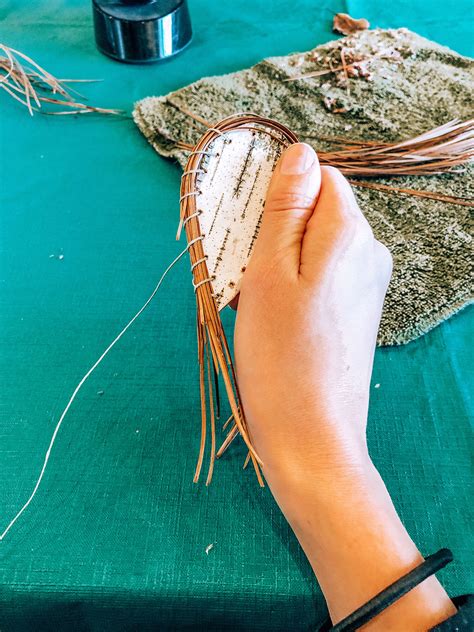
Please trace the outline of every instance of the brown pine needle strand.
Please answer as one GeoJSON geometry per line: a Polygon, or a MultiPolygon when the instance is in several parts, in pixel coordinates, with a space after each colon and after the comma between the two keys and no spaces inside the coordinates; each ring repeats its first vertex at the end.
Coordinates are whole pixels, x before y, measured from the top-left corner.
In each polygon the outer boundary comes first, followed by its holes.
{"type": "Polygon", "coordinates": [[[233,419],[233,415],[230,415],[230,416],[223,425],[222,430],[225,430],[229,424],[232,420],[233,419]]]}
{"type": "Polygon", "coordinates": [[[235,424],[231,429],[228,434],[226,438],[219,449],[216,454],[216,458],[220,458],[224,453],[232,442],[238,435],[239,433],[237,425],[235,424]]]}
{"type": "Polygon", "coordinates": [[[405,188],[401,188],[383,184],[349,179],[349,183],[354,186],[358,187],[385,191],[391,193],[427,198],[447,203],[451,203],[468,207],[474,207],[474,199],[445,195],[440,193],[423,190],[405,188]]]}
{"type": "Polygon", "coordinates": [[[206,487],[211,483],[213,472],[216,454],[215,453],[216,443],[215,420],[214,402],[213,393],[213,386],[211,374],[211,367],[209,354],[208,353],[207,360],[208,383],[209,397],[210,419],[211,423],[211,449],[209,466],[208,473],[206,481],[206,487]]]}
{"type": "Polygon", "coordinates": [[[168,97],[165,102],[170,105],[190,118],[205,127],[208,128],[212,127],[211,123],[199,115],[192,112],[188,109],[184,107],[184,106],[173,101],[168,97]]]}
{"type": "Polygon", "coordinates": [[[207,427],[206,406],[205,380],[204,367],[204,359],[205,349],[202,328],[198,320],[197,327],[198,353],[199,360],[200,380],[201,417],[201,436],[198,460],[197,463],[193,482],[198,483],[203,462],[206,440],[206,431],[207,427]]]}
{"type": "Polygon", "coordinates": [[[264,483],[261,472],[260,468],[256,460],[256,459],[252,453],[250,453],[250,457],[254,468],[259,486],[263,488],[265,486],[264,483]]]}
{"type": "Polygon", "coordinates": [[[92,113],[117,115],[123,112],[117,109],[97,107],[78,102],[72,97],[72,92],[83,98],[77,91],[67,85],[71,83],[85,83],[95,81],[87,79],[58,79],[25,54],[4,44],[0,44],[0,51],[4,52],[4,56],[0,56],[0,88],[28,109],[31,116],[36,112],[59,115],[92,113]],[[58,106],[66,109],[59,110],[53,109],[58,106]],[[51,106],[45,109],[44,104],[51,106]]]}
{"type": "MultiPolygon", "coordinates": [[[[302,79],[317,77],[323,76],[329,74],[339,71],[343,70],[343,65],[338,66],[329,68],[317,71],[313,71],[308,73],[302,74],[287,78],[282,81],[286,82],[290,82],[302,79]]],[[[352,63],[346,67],[346,69],[352,67],[352,63]]]]}

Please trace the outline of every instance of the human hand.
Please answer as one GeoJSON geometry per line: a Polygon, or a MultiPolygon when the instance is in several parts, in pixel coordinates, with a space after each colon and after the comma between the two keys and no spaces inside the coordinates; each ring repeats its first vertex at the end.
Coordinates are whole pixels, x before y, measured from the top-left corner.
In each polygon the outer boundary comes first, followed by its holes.
{"type": "Polygon", "coordinates": [[[266,477],[283,468],[294,476],[308,477],[308,473],[337,468],[339,472],[359,466],[367,457],[365,436],[369,388],[376,338],[384,299],[391,273],[391,257],[387,249],[376,240],[356,201],[349,184],[338,170],[328,167],[320,167],[314,150],[306,144],[295,144],[287,150],[278,165],[268,191],[261,230],[242,282],[235,332],[235,353],[239,387],[252,440],[263,464],[266,477]]]}
{"type": "MultiPolygon", "coordinates": [[[[374,236],[358,206],[348,182],[336,169],[319,166],[315,152],[307,145],[295,144],[284,152],[269,186],[261,229],[241,285],[235,331],[235,353],[238,384],[250,436],[263,464],[263,473],[278,504],[289,521],[314,570],[326,598],[333,622],[339,621],[420,563],[423,559],[399,519],[389,495],[367,452],[366,432],[369,389],[377,333],[392,266],[390,253],[374,236]]],[[[430,577],[366,626],[367,630],[426,630],[455,612],[454,606],[435,577],[430,577]]]]}

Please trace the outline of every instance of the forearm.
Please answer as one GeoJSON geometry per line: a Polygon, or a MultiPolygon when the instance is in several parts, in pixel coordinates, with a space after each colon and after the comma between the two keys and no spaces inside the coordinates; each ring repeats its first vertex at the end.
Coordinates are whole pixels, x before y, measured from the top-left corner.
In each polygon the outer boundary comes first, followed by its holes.
{"type": "MultiPolygon", "coordinates": [[[[326,469],[315,468],[314,477],[307,473],[304,479],[287,471],[268,470],[267,479],[277,500],[290,523],[312,566],[325,596],[333,623],[344,618],[390,584],[420,564],[424,560],[398,517],[381,477],[368,458],[365,466],[329,475],[326,469]]],[[[410,631],[426,630],[455,613],[453,604],[436,578],[430,577],[365,626],[367,630],[399,630],[410,631]]]]}

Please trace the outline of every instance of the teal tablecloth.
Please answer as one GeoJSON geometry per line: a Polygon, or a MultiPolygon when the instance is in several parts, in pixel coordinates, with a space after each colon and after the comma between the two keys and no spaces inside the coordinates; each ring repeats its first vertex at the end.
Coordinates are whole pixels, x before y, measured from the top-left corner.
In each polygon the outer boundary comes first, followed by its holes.
{"type": "MultiPolygon", "coordinates": [[[[167,280],[160,295],[87,384],[62,427],[42,486],[33,504],[0,545],[0,628],[3,632],[31,630],[173,630],[177,629],[310,630],[325,616],[324,601],[307,563],[268,490],[259,490],[250,471],[242,473],[243,448],[236,448],[218,465],[211,488],[192,485],[199,426],[193,294],[187,265],[183,261],[167,280]]],[[[1,301],[0,531],[30,494],[57,418],[80,377],[149,294],[162,270],[179,250],[174,238],[177,220],[179,169],[156,156],[129,119],[30,116],[1,93],[1,301]]],[[[27,2],[7,0],[0,8],[0,40],[29,54],[60,77],[102,78],[104,82],[81,87],[94,104],[131,109],[133,101],[150,94],[163,94],[204,76],[243,68],[266,56],[307,49],[332,37],[330,26],[333,12],[343,10],[383,27],[405,26],[466,54],[472,54],[473,28],[468,19],[471,2],[331,2],[293,1],[190,2],[195,34],[193,45],[177,59],[160,66],[123,66],[100,55],[94,47],[89,2],[58,0],[27,2]]],[[[456,561],[439,575],[452,595],[472,590],[472,512],[468,487],[472,471],[470,443],[472,314],[466,310],[421,339],[405,347],[376,351],[369,430],[372,452],[408,528],[424,554],[446,545],[453,549],[456,561]]]]}

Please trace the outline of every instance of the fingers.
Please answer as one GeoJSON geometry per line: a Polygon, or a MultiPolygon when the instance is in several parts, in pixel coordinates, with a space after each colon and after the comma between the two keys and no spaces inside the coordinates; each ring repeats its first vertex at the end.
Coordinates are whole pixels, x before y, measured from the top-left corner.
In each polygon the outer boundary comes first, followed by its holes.
{"type": "Polygon", "coordinates": [[[350,185],[338,169],[331,167],[321,167],[321,189],[314,212],[308,222],[303,241],[301,252],[300,273],[309,277],[316,270],[315,262],[322,263],[337,252],[338,248],[355,237],[362,239],[373,238],[371,229],[358,205],[350,185]]]}
{"type": "MultiPolygon", "coordinates": [[[[332,167],[320,167],[316,154],[312,148],[305,144],[294,144],[283,153],[271,180],[267,195],[261,229],[257,239],[249,266],[255,273],[260,283],[263,277],[258,274],[263,270],[277,269],[279,276],[288,273],[313,279],[324,271],[329,260],[341,256],[342,250],[350,244],[360,246],[362,252],[374,252],[375,264],[381,279],[387,286],[391,276],[392,264],[391,256],[387,248],[375,240],[371,228],[360,209],[351,187],[339,170],[332,167]]],[[[233,301],[233,309],[237,307],[238,299],[233,301]]]]}
{"type": "Polygon", "coordinates": [[[306,229],[306,225],[313,212],[320,187],[320,168],[316,153],[309,145],[299,143],[291,146],[284,151],[278,163],[270,183],[267,195],[260,232],[256,241],[250,264],[254,267],[262,262],[298,273],[302,239],[306,229]]]}

